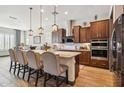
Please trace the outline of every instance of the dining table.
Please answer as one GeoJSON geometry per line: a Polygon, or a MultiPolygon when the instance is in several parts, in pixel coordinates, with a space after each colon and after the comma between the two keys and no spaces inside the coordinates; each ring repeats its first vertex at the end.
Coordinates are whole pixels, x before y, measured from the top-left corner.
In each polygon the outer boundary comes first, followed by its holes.
{"type": "MultiPolygon", "coordinates": [[[[51,50],[47,50],[50,52],[54,53],[55,55],[59,55],[60,64],[68,66],[68,79],[70,84],[74,84],[77,77],[78,77],[79,69],[79,56],[81,53],[82,52],[77,52],[65,51],[61,51],[51,50]]],[[[38,53],[42,55],[42,53],[47,52],[44,50],[30,50],[36,53],[38,53]]],[[[61,75],[64,76],[65,76],[65,74],[61,75]]]]}

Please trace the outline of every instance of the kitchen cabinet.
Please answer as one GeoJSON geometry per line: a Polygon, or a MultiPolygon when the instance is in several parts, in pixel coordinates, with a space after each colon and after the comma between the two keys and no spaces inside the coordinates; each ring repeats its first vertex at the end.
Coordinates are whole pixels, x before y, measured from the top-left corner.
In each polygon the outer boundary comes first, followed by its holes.
{"type": "Polygon", "coordinates": [[[108,39],[109,37],[109,20],[107,19],[108,20],[103,20],[92,22],[91,23],[91,39],[108,39]]]}
{"type": "Polygon", "coordinates": [[[81,42],[80,41],[80,37],[79,39],[80,35],[80,32],[81,26],[74,26],[73,29],[72,33],[73,33],[74,38],[74,42],[77,43],[81,42]]]}
{"type": "Polygon", "coordinates": [[[62,28],[57,31],[52,32],[52,43],[62,43],[63,42],[63,38],[66,36],[66,32],[65,29],[62,28]]]}
{"type": "Polygon", "coordinates": [[[90,42],[90,27],[84,27],[80,29],[80,38],[79,36],[80,40],[80,43],[86,43],[90,42]]]}
{"type": "Polygon", "coordinates": [[[108,60],[103,60],[91,59],[91,66],[99,67],[104,68],[109,68],[109,65],[108,60]]]}
{"type": "Polygon", "coordinates": [[[90,51],[82,51],[82,52],[79,56],[79,60],[80,64],[85,65],[90,65],[90,58],[91,60],[90,55],[90,51]]]}

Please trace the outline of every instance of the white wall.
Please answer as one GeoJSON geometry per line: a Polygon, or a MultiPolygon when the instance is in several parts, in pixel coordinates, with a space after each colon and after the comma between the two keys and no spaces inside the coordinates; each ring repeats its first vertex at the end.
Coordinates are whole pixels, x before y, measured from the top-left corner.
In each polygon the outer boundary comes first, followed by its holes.
{"type": "Polygon", "coordinates": [[[47,42],[49,44],[51,44],[52,40],[52,25],[48,25],[48,27],[44,27],[44,31],[42,36],[41,34],[41,43],[39,44],[34,44],[33,39],[33,37],[36,36],[37,32],[36,34],[36,31],[35,31],[34,36],[29,36],[28,35],[29,41],[29,45],[40,46],[46,43],[47,42]]]}

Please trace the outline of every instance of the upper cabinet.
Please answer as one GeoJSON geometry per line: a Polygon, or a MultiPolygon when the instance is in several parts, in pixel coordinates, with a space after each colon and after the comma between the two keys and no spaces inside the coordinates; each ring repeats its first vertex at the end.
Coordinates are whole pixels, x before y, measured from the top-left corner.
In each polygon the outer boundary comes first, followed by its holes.
{"type": "Polygon", "coordinates": [[[80,29],[80,38],[79,36],[80,40],[80,43],[86,43],[90,42],[90,27],[84,27],[80,29]]]}
{"type": "Polygon", "coordinates": [[[66,35],[66,33],[65,29],[62,28],[57,31],[53,32],[52,33],[52,43],[63,43],[63,39],[66,35]]]}
{"type": "Polygon", "coordinates": [[[79,43],[80,39],[79,41],[80,33],[81,26],[74,26],[73,29],[72,33],[73,33],[74,38],[74,42],[77,43],[79,43]]]}
{"type": "Polygon", "coordinates": [[[108,39],[109,35],[109,20],[107,19],[108,20],[103,20],[99,21],[91,22],[91,29],[90,27],[91,33],[91,39],[108,39]]]}

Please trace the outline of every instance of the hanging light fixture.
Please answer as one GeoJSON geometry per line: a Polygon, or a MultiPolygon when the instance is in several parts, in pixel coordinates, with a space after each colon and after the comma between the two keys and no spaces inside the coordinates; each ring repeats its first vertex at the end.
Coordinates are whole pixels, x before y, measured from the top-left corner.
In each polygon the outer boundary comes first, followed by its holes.
{"type": "Polygon", "coordinates": [[[56,23],[56,16],[58,13],[56,10],[56,6],[54,6],[54,12],[51,13],[54,15],[54,24],[52,26],[52,31],[58,31],[58,25],[56,23]]]}
{"type": "Polygon", "coordinates": [[[30,9],[30,27],[29,32],[29,36],[32,36],[33,35],[32,24],[32,7],[28,8],[30,9]]]}
{"type": "Polygon", "coordinates": [[[38,34],[41,35],[42,35],[44,30],[42,26],[42,14],[43,12],[41,4],[40,7],[40,27],[38,29],[38,34]]]}

